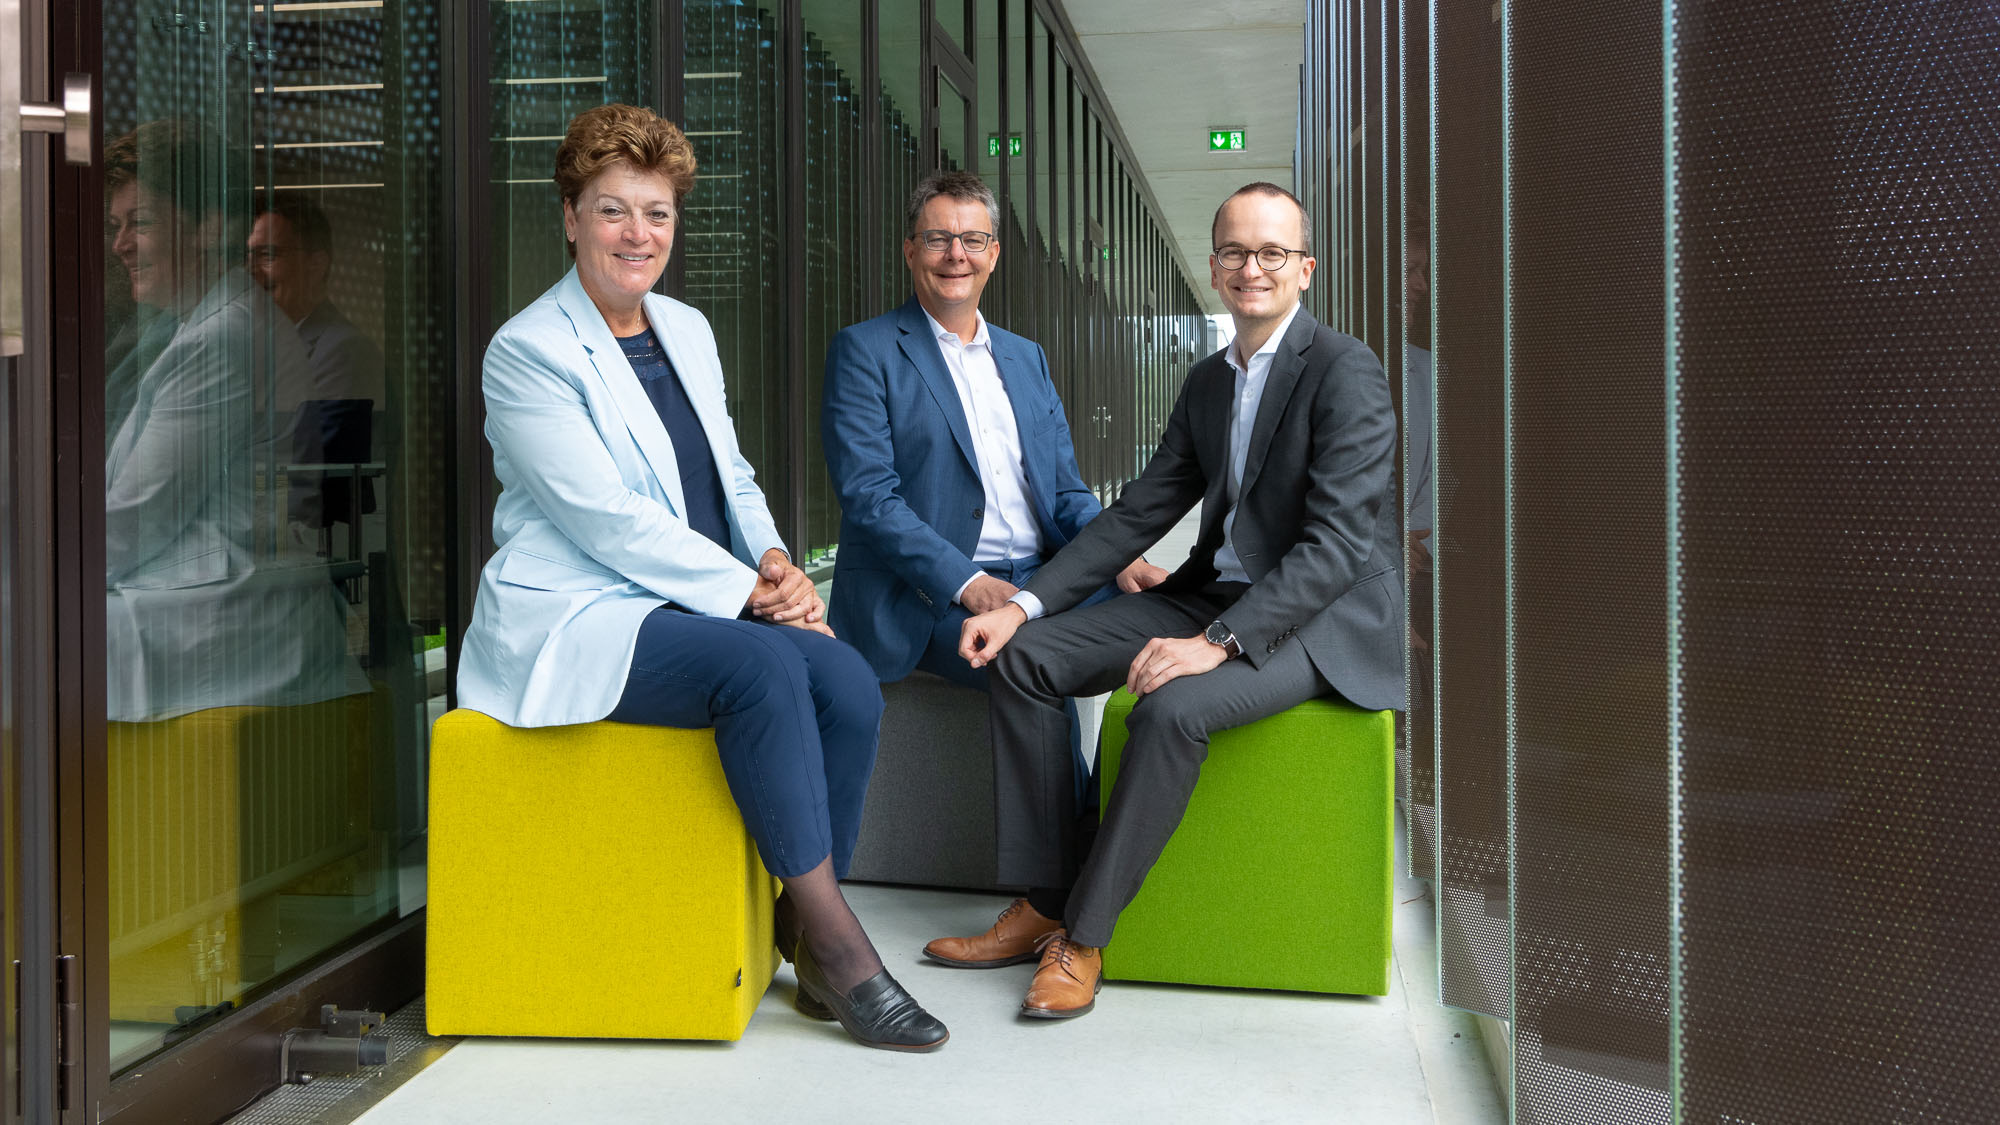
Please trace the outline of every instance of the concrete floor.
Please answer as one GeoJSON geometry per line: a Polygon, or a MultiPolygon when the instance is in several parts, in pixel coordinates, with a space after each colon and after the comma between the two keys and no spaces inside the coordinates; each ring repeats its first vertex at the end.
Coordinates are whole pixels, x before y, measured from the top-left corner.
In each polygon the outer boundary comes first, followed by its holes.
{"type": "Polygon", "coordinates": [[[782,968],[742,1040],[734,1044],[500,1039],[466,1039],[358,1119],[366,1125],[535,1122],[1012,1121],[1044,1113],[1114,1122],[1340,1121],[1384,1125],[1495,1125],[1507,1119],[1470,1017],[1437,1007],[1432,912],[1421,883],[1403,880],[1398,892],[1396,964],[1388,997],[1364,998],[1112,982],[1092,1014],[1066,1022],[1029,1021],[1014,1014],[1033,966],[978,972],[947,969],[921,960],[917,951],[933,935],[982,930],[1007,900],[992,895],[864,885],[850,886],[849,896],[899,980],[951,1027],[952,1040],[936,1054],[912,1056],[861,1048],[835,1026],[807,1021],[789,1008],[795,980],[782,968]]]}

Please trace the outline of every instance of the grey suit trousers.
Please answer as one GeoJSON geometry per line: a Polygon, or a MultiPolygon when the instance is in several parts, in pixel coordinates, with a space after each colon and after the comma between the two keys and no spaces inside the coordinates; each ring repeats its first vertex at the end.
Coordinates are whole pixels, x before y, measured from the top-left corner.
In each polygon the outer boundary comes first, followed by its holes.
{"type": "Polygon", "coordinates": [[[990,665],[993,702],[989,715],[995,761],[995,794],[999,884],[1071,888],[1065,919],[1072,940],[1102,947],[1183,817],[1207,754],[1210,731],[1247,724],[1333,690],[1297,642],[1284,646],[1259,669],[1240,659],[1227,661],[1204,675],[1178,677],[1140,699],[1130,715],[1120,771],[1087,854],[1080,854],[1079,814],[1064,700],[1071,696],[1097,695],[1123,685],[1132,662],[1149,639],[1196,637],[1248,588],[1219,582],[1198,591],[1130,595],[1026,623],[990,665]]]}

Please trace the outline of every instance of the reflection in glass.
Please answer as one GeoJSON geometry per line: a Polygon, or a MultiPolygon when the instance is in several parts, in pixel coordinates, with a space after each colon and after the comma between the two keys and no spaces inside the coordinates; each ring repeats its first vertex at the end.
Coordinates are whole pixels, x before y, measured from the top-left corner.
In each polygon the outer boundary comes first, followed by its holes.
{"type": "Polygon", "coordinates": [[[778,24],[773,6],[711,0],[689,0],[684,6],[686,131],[700,164],[697,184],[682,208],[681,258],[685,264],[685,300],[705,313],[714,332],[743,457],[756,466],[781,532],[790,535],[793,504],[791,490],[777,483],[789,480],[792,458],[801,455],[787,436],[786,360],[781,302],[792,258],[782,249],[783,154],[778,24]]]}
{"type": "Polygon", "coordinates": [[[967,148],[966,117],[968,107],[966,98],[941,72],[937,78],[936,99],[938,118],[939,168],[952,170],[961,169],[977,170],[977,162],[967,148]]]}
{"type": "MultiPolygon", "coordinates": [[[[967,35],[966,7],[968,0],[935,0],[934,7],[935,19],[953,43],[969,53],[972,47],[967,35]]],[[[984,0],[981,7],[990,7],[997,0],[984,0]]]]}
{"type": "MultiPolygon", "coordinates": [[[[889,248],[864,246],[862,231],[863,164],[860,77],[862,71],[861,0],[828,0],[806,6],[805,81],[808,148],[806,152],[806,332],[805,365],[807,393],[804,460],[808,485],[805,542],[794,545],[802,562],[820,562],[837,537],[840,514],[820,442],[821,359],[838,329],[875,314],[868,304],[863,268],[889,248]]],[[[893,227],[883,235],[897,237],[893,227]]]]}
{"type": "MultiPolygon", "coordinates": [[[[1028,114],[1028,7],[1015,2],[1008,6],[1004,50],[1006,77],[1005,130],[1000,167],[1004,184],[1003,259],[1015,263],[1005,272],[1008,324],[1031,339],[1041,338],[1041,320],[1034,296],[1032,260],[1028,252],[1031,238],[1028,140],[1034,133],[1028,114]]],[[[986,59],[1000,57],[997,50],[986,59]]]]}
{"type": "MultiPolygon", "coordinates": [[[[919,3],[915,0],[880,0],[878,22],[879,73],[881,78],[877,109],[881,123],[881,166],[877,172],[883,187],[884,229],[898,249],[908,226],[905,211],[908,197],[918,179],[929,170],[920,159],[919,117],[925,94],[922,83],[919,3]]],[[[899,305],[908,295],[908,275],[899,250],[880,258],[883,309],[899,305]]]]}
{"type": "Polygon", "coordinates": [[[431,696],[424,638],[442,628],[443,407],[435,221],[423,199],[436,195],[435,90],[405,91],[390,59],[419,66],[435,44],[389,42],[381,9],[243,6],[214,11],[213,35],[257,50],[193,51],[170,24],[107,8],[105,47],[105,506],[109,1001],[111,1063],[122,1068],[238,1006],[254,992],[422,904],[422,775],[431,696]]]}

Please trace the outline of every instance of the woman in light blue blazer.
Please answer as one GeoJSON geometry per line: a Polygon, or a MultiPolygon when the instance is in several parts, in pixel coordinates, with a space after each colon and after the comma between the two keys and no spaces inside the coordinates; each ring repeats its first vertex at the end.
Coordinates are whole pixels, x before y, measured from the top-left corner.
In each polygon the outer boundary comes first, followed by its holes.
{"type": "Polygon", "coordinates": [[[812,584],[792,562],[733,434],[714,337],[705,319],[690,307],[651,292],[667,263],[680,204],[695,181],[696,158],[681,130],[645,109],[612,104],[578,114],[557,153],[555,172],[574,269],[497,333],[484,358],[486,428],[502,490],[493,516],[497,551],[484,568],[462,654],[458,696],[463,704],[518,727],[605,720],[713,729],[729,787],[768,869],[783,882],[777,920],[779,949],[797,968],[800,1012],[840,1023],[866,1046],[923,1051],[941,1046],[949,1033],[891,977],[839,890],[858,832],[882,706],[875,678],[860,654],[833,637],[812,584]]]}

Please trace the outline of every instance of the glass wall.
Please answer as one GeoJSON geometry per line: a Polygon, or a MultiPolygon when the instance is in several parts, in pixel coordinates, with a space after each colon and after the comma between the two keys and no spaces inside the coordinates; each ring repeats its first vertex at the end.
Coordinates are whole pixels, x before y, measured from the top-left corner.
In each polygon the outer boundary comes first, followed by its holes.
{"type": "Polygon", "coordinates": [[[785,168],[783,157],[784,82],[801,80],[781,60],[779,20],[774,6],[713,0],[689,0],[684,6],[683,123],[700,161],[697,184],[683,210],[684,299],[707,317],[715,335],[741,450],[755,470],[789,543],[795,506],[787,486],[799,451],[790,440],[785,323],[781,309],[788,270],[795,268],[783,231],[785,168]]]}
{"type": "Polygon", "coordinates": [[[863,226],[866,167],[863,156],[863,0],[835,0],[807,6],[805,15],[806,203],[805,257],[806,319],[804,370],[806,377],[804,458],[807,484],[806,541],[796,545],[807,561],[817,561],[837,539],[840,512],[825,465],[819,427],[821,362],[836,332],[875,313],[865,266],[881,253],[867,244],[863,226]]]}
{"type": "Polygon", "coordinates": [[[445,313],[438,171],[437,11],[425,5],[201,4],[208,40],[126,4],[106,5],[104,50],[105,222],[103,441],[110,1052],[117,1069],[202,1028],[269,984],[422,904],[422,784],[429,717],[442,706],[441,661],[449,484],[442,441],[452,412],[441,348],[445,313]]]}

